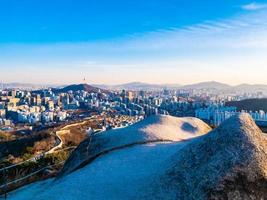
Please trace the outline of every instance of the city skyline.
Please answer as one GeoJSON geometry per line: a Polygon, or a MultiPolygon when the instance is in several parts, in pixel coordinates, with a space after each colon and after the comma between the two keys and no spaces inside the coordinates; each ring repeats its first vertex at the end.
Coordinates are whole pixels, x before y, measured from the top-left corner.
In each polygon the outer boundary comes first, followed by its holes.
{"type": "Polygon", "coordinates": [[[212,1],[198,2],[175,1],[165,2],[160,0],[143,2],[127,3],[118,0],[113,4],[107,1],[99,3],[80,1],[74,3],[70,1],[46,2],[41,4],[28,0],[21,2],[13,0],[7,3],[1,3],[0,26],[4,27],[0,34],[0,79],[4,82],[17,82],[43,84],[61,84],[80,83],[85,76],[88,83],[99,84],[120,84],[130,82],[142,82],[164,84],[169,83],[188,84],[212,80],[233,85],[245,83],[256,84],[267,84],[265,76],[267,72],[266,61],[267,45],[267,24],[264,20],[267,16],[267,1],[248,1],[240,0],[233,2],[216,2],[212,1]]]}

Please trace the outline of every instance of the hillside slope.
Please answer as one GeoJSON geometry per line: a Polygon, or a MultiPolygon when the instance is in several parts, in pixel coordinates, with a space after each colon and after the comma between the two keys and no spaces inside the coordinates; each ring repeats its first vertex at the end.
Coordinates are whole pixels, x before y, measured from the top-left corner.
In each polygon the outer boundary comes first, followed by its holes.
{"type": "MultiPolygon", "coordinates": [[[[185,141],[181,141],[174,137],[178,141],[172,142],[163,142],[149,143],[127,147],[113,151],[98,157],[94,161],[80,169],[57,180],[50,180],[31,185],[21,189],[11,194],[10,199],[22,200],[25,199],[62,199],[66,200],[71,199],[168,199],[196,199],[200,200],[209,199],[266,199],[267,189],[267,138],[259,129],[249,115],[245,114],[233,117],[227,120],[216,129],[207,134],[185,141]]],[[[154,128],[150,135],[156,136],[166,129],[154,128]]]]}
{"type": "Polygon", "coordinates": [[[232,106],[237,107],[237,110],[240,111],[245,110],[250,111],[254,111],[264,110],[266,113],[267,109],[267,98],[257,98],[259,99],[253,98],[255,99],[247,99],[239,101],[234,101],[226,102],[226,106],[232,106]]]}
{"type": "Polygon", "coordinates": [[[72,92],[81,91],[85,91],[91,93],[91,92],[96,93],[100,92],[103,93],[109,93],[109,91],[107,90],[101,89],[97,87],[92,86],[87,84],[79,84],[75,85],[75,84],[73,85],[69,85],[65,87],[61,88],[54,88],[51,90],[55,93],[67,93],[69,91],[74,91],[72,92]]]}

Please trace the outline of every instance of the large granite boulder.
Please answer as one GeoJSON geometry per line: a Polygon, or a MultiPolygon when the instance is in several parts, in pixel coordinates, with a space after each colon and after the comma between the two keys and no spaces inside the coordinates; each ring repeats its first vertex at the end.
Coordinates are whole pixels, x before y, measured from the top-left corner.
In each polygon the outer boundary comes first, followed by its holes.
{"type": "Polygon", "coordinates": [[[227,120],[216,129],[209,133],[193,140],[176,154],[171,160],[168,169],[164,172],[160,178],[155,177],[155,184],[151,186],[154,198],[167,199],[165,194],[170,194],[171,199],[178,199],[182,200],[193,199],[237,199],[235,200],[249,199],[262,200],[267,199],[267,137],[256,125],[252,118],[247,114],[240,114],[227,120]]]}
{"type": "Polygon", "coordinates": [[[58,177],[58,178],[63,176],[75,170],[84,166],[99,156],[114,150],[139,144],[143,144],[151,142],[170,142],[186,140],[195,137],[202,135],[210,131],[211,129],[207,124],[200,120],[196,118],[186,117],[188,118],[179,118],[170,116],[162,115],[156,115],[148,118],[131,126],[125,128],[119,129],[115,129],[91,135],[91,136],[81,143],[66,162],[63,168],[58,177]]]}

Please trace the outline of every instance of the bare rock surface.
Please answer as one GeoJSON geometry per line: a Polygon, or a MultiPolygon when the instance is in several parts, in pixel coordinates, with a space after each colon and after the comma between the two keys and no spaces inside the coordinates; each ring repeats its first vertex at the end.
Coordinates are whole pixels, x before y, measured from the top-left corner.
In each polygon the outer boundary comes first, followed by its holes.
{"type": "Polygon", "coordinates": [[[212,129],[202,121],[196,118],[186,117],[188,118],[179,118],[170,116],[162,115],[156,115],[148,118],[131,126],[125,128],[119,129],[115,129],[95,134],[90,137],[81,143],[66,162],[59,176],[59,178],[75,170],[84,166],[93,160],[100,155],[107,153],[113,150],[119,149],[130,146],[152,142],[170,142],[186,140],[195,137],[202,135],[210,131],[212,129]]]}
{"type": "Polygon", "coordinates": [[[255,199],[260,200],[267,199],[267,138],[260,130],[248,114],[242,114],[233,117],[224,122],[221,126],[206,135],[193,140],[173,156],[170,161],[170,165],[164,174],[156,182],[151,190],[155,197],[166,199],[166,193],[172,194],[169,199],[234,199],[238,200],[247,199],[255,199]]]}
{"type": "Polygon", "coordinates": [[[83,159],[88,151],[92,155],[118,146],[119,148],[98,156],[93,161],[78,170],[65,174],[56,181],[52,179],[27,186],[16,191],[10,195],[9,199],[24,200],[32,199],[43,200],[75,199],[79,200],[90,199],[98,200],[105,199],[115,200],[122,199],[133,199],[196,200],[263,200],[267,199],[267,139],[265,134],[261,132],[249,115],[241,114],[227,120],[214,130],[204,134],[209,127],[202,122],[191,118],[197,125],[188,126],[188,118],[181,123],[182,119],[162,116],[156,117],[127,128],[110,131],[94,136],[96,149],[84,150],[82,145],[78,155],[81,159],[71,158],[68,162],[81,161],[86,164],[83,159]],[[187,133],[189,137],[182,137],[180,133],[187,133]],[[186,127],[185,132],[181,132],[181,127],[186,127]],[[202,125],[204,129],[193,128],[202,125]],[[148,141],[148,143],[140,143],[140,141],[148,141]],[[169,133],[164,136],[165,131],[169,133]],[[109,137],[104,135],[110,133],[109,137]],[[127,144],[136,144],[131,146],[127,144]]]}

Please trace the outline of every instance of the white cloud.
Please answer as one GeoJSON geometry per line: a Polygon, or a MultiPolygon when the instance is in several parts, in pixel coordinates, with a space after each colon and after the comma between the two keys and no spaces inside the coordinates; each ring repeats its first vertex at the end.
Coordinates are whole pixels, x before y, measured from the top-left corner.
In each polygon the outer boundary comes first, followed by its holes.
{"type": "Polygon", "coordinates": [[[255,49],[267,49],[267,24],[265,19],[267,18],[267,12],[261,11],[262,12],[251,13],[244,15],[238,16],[228,19],[216,21],[209,21],[198,24],[196,24],[182,28],[172,28],[165,30],[161,30],[148,33],[131,38],[126,39],[122,42],[120,42],[120,48],[127,51],[132,52],[152,53],[161,52],[163,56],[169,53],[172,55],[184,55],[187,53],[189,56],[194,54],[194,53],[203,55],[203,53],[213,54],[217,52],[227,54],[231,54],[231,51],[237,51],[252,50],[256,53],[255,49]]]}
{"type": "Polygon", "coordinates": [[[254,2],[249,4],[243,5],[241,7],[242,9],[250,11],[258,10],[265,9],[267,8],[267,4],[256,3],[254,2]]]}
{"type": "MultiPolygon", "coordinates": [[[[90,43],[66,43],[38,45],[28,45],[0,47],[0,69],[6,68],[7,70],[16,66],[22,69],[24,63],[36,66],[36,77],[40,74],[45,74],[44,79],[49,79],[49,82],[69,82],[81,80],[84,76],[94,82],[103,83],[112,83],[132,81],[163,82],[173,82],[186,83],[210,80],[210,76],[214,80],[236,84],[241,82],[262,83],[266,83],[267,64],[267,21],[266,23],[267,13],[265,10],[254,12],[250,12],[245,15],[236,16],[228,19],[215,21],[209,21],[181,28],[171,27],[165,30],[159,30],[152,32],[141,34],[137,34],[115,40],[90,43]]],[[[33,74],[35,73],[34,69],[24,68],[25,74],[21,74],[22,79],[29,76],[29,71],[33,74]]],[[[4,80],[7,75],[12,76],[6,72],[0,74],[4,80]]],[[[37,78],[32,81],[38,81],[37,78]]]]}

